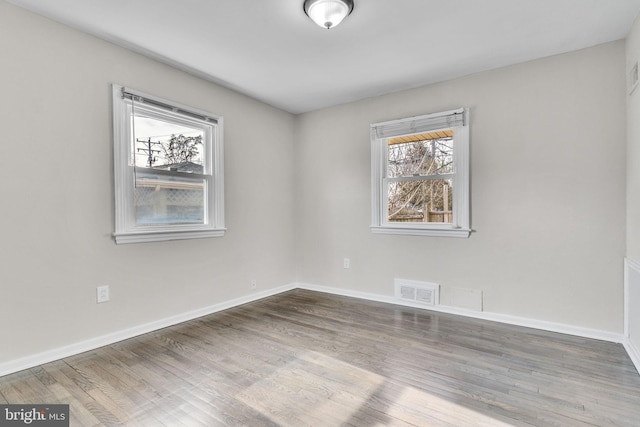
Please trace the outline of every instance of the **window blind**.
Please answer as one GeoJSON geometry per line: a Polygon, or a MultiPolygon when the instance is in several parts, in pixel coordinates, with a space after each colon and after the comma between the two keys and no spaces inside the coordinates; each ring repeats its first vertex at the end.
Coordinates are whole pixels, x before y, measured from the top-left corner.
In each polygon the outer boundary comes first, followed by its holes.
{"type": "Polygon", "coordinates": [[[384,139],[403,135],[420,133],[461,126],[465,126],[465,119],[464,108],[439,113],[426,115],[391,121],[372,124],[371,127],[373,133],[377,139],[384,139]]]}
{"type": "Polygon", "coordinates": [[[218,122],[216,118],[210,116],[192,109],[186,108],[174,103],[157,98],[153,98],[141,94],[137,92],[123,87],[122,90],[122,95],[123,99],[127,99],[132,101],[150,105],[163,109],[188,116],[196,119],[215,124],[218,122]]]}

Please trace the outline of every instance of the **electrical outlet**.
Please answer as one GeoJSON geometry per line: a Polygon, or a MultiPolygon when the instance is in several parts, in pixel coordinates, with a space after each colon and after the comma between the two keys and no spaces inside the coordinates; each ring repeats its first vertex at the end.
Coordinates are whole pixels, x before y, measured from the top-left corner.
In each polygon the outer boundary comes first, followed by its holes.
{"type": "Polygon", "coordinates": [[[105,286],[100,286],[96,288],[96,299],[97,303],[103,303],[109,301],[110,298],[109,293],[109,286],[107,285],[105,286]]]}
{"type": "Polygon", "coordinates": [[[350,267],[350,259],[348,258],[344,258],[343,261],[343,266],[345,269],[349,269],[350,267]]]}
{"type": "Polygon", "coordinates": [[[251,280],[250,284],[250,288],[251,290],[255,290],[257,287],[257,282],[254,278],[253,280],[251,280]]]}

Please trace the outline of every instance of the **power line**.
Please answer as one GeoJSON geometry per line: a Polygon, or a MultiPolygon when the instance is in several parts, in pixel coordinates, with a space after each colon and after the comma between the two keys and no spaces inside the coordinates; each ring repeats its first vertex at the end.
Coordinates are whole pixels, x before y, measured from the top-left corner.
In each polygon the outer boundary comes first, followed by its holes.
{"type": "Polygon", "coordinates": [[[136,139],[136,142],[142,143],[146,145],[146,148],[137,148],[137,152],[143,152],[147,154],[147,163],[149,168],[153,167],[153,163],[157,162],[157,157],[154,156],[154,152],[159,154],[162,151],[151,148],[156,145],[161,145],[161,142],[157,141],[152,141],[150,136],[147,141],[138,139],[136,139]]]}

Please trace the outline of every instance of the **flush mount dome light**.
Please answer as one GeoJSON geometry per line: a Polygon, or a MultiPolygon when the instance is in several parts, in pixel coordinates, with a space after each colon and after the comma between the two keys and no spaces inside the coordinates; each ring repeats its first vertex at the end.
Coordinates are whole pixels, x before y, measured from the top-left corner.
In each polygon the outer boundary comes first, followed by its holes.
{"type": "Polygon", "coordinates": [[[324,28],[329,29],[336,26],[347,16],[352,12],[354,5],[353,0],[305,0],[303,5],[305,13],[318,25],[324,28]]]}

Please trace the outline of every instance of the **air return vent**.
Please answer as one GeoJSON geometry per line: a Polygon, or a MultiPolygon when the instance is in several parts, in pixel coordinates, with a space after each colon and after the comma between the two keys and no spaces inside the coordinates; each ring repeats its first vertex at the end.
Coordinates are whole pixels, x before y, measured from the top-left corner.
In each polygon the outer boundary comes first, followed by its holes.
{"type": "Polygon", "coordinates": [[[434,283],[422,282],[403,279],[394,279],[395,293],[395,297],[404,301],[417,303],[423,305],[429,305],[431,306],[439,304],[439,285],[434,283]]]}

